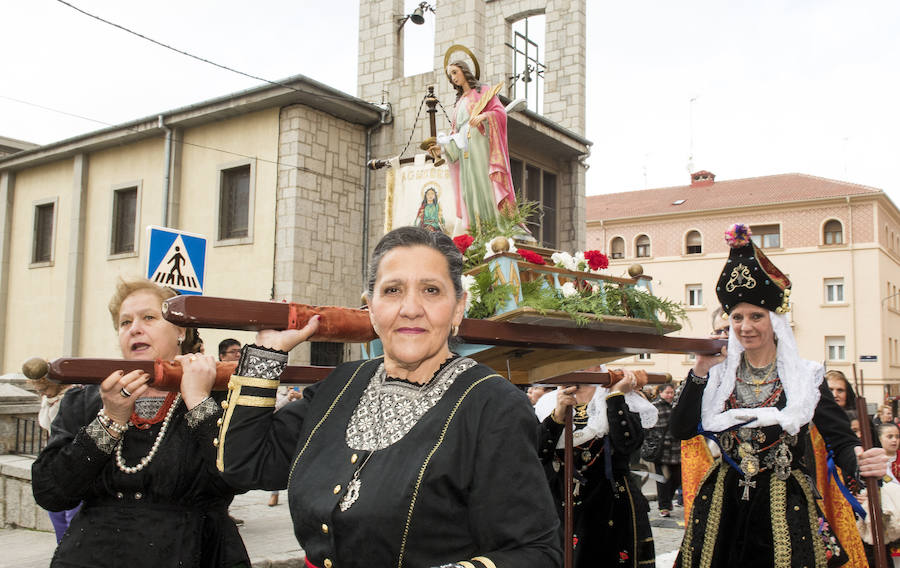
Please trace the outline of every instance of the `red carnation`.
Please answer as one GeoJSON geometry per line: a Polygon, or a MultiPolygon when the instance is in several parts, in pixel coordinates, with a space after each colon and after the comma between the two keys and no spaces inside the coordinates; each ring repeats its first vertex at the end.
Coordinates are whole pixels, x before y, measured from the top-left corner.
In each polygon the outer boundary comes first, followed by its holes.
{"type": "Polygon", "coordinates": [[[546,263],[545,259],[541,255],[529,250],[523,249],[518,249],[518,254],[526,261],[535,264],[541,265],[545,265],[546,263]]]}
{"type": "Polygon", "coordinates": [[[609,265],[608,257],[604,254],[597,250],[592,250],[590,251],[585,251],[584,255],[590,269],[593,270],[599,270],[606,269],[609,265]]]}
{"type": "Polygon", "coordinates": [[[464,234],[453,238],[455,244],[461,254],[465,254],[466,251],[469,247],[474,242],[474,238],[468,234],[464,234]]]}

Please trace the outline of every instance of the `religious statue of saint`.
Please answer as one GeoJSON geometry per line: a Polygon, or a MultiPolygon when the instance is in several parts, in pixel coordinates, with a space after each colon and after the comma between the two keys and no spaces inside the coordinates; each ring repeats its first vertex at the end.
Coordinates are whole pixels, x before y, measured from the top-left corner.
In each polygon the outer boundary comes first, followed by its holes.
{"type": "Polygon", "coordinates": [[[447,66],[447,75],[458,95],[452,118],[452,131],[450,135],[438,135],[437,146],[432,148],[432,155],[443,155],[448,161],[456,200],[457,214],[465,230],[482,221],[498,218],[499,212],[515,207],[515,193],[510,172],[507,136],[507,119],[506,110],[496,95],[502,84],[490,88],[481,84],[464,61],[454,61],[447,66]]]}

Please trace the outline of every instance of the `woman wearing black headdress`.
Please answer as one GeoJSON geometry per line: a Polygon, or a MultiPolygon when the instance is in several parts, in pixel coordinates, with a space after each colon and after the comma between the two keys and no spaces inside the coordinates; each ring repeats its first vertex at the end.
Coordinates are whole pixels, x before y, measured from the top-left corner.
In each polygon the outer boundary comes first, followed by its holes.
{"type": "Polygon", "coordinates": [[[699,427],[719,444],[723,454],[710,469],[695,498],[676,566],[706,567],[841,566],[849,557],[816,504],[810,475],[815,475],[814,465],[805,456],[810,455],[809,424],[814,423],[833,452],[835,462],[847,476],[847,483],[858,483],[855,472],[864,477],[880,478],[884,475],[886,459],[881,447],[862,452],[846,417],[823,382],[823,367],[815,362],[801,359],[785,312],[789,310],[790,280],[755,246],[745,225],[736,225],[725,235],[732,249],[717,284],[717,295],[731,322],[728,348],[716,356],[698,355],[672,411],[669,427],[678,438],[687,439],[697,434],[699,427]]]}

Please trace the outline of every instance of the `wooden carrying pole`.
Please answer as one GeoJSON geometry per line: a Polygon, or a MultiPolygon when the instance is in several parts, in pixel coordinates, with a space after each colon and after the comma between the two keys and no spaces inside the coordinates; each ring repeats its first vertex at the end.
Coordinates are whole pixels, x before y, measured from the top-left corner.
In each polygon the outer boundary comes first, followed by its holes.
{"type": "MultiPolygon", "coordinates": [[[[40,358],[31,358],[23,364],[23,373],[29,378],[35,380],[45,377],[53,381],[66,384],[98,384],[118,369],[127,372],[135,370],[142,370],[151,375],[150,385],[161,390],[179,391],[183,370],[178,361],[71,358],[61,358],[48,363],[40,358]]],[[[334,368],[326,366],[287,366],[281,377],[281,382],[287,384],[309,384],[324,379],[334,368]]],[[[213,390],[225,390],[237,364],[236,362],[216,362],[216,379],[213,390]]]]}
{"type": "MultiPolygon", "coordinates": [[[[152,376],[151,385],[161,390],[178,391],[183,371],[178,361],[77,358],[61,358],[48,362],[39,358],[31,358],[23,364],[23,373],[30,379],[36,380],[45,377],[50,380],[66,384],[98,384],[118,369],[127,372],[135,370],[143,370],[152,376]]],[[[334,368],[329,366],[294,366],[288,365],[279,379],[286,384],[309,384],[317,382],[327,377],[334,368]]],[[[566,385],[584,384],[608,386],[617,379],[608,372],[576,372],[549,379],[543,382],[557,384],[564,381],[566,385]]],[[[213,390],[226,390],[229,376],[233,374],[237,362],[220,362],[216,366],[216,381],[213,390]]],[[[648,383],[661,383],[668,379],[668,374],[648,374],[648,383]]]]}
{"type": "MultiPolygon", "coordinates": [[[[320,315],[319,329],[310,341],[365,342],[376,338],[367,310],[326,306],[319,307],[302,304],[282,303],[184,295],[171,298],[163,302],[163,316],[169,321],[179,326],[222,329],[256,331],[263,329],[301,329],[313,315],[320,315]]],[[[716,354],[727,344],[724,340],[670,337],[647,333],[628,333],[582,328],[571,328],[474,319],[464,319],[459,329],[458,337],[467,343],[529,348],[572,349],[587,351],[618,352],[623,356],[640,353],[689,353],[716,354]]]]}
{"type": "MultiPolygon", "coordinates": [[[[884,538],[880,491],[877,480],[868,476],[865,480],[868,499],[868,505],[870,516],[870,526],[873,537],[873,545],[877,568],[888,568],[887,554],[884,538]]],[[[860,426],[861,438],[863,449],[867,450],[873,447],[872,430],[872,425],[867,412],[867,406],[865,398],[862,393],[863,379],[861,369],[858,375],[855,362],[853,368],[854,384],[856,391],[856,409],[860,426]]]]}
{"type": "Polygon", "coordinates": [[[574,538],[574,457],[573,434],[574,423],[572,406],[567,406],[565,411],[564,442],[565,499],[564,506],[564,568],[573,568],[574,538]]]}

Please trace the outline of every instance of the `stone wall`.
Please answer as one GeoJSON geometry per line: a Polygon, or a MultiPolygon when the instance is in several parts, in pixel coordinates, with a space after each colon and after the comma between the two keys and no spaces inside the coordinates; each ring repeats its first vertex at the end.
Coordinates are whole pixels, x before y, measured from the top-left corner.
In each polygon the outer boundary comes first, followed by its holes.
{"type": "Polygon", "coordinates": [[[34,458],[25,456],[13,455],[0,455],[0,528],[13,527],[25,528],[52,532],[53,528],[46,511],[36,505],[32,494],[31,477],[31,468],[34,458]]]}
{"type": "MultiPolygon", "coordinates": [[[[362,261],[365,142],[365,129],[303,105],[293,105],[281,109],[279,143],[279,165],[275,227],[275,276],[274,299],[321,305],[358,306],[363,288],[362,261]]],[[[291,353],[292,362],[305,363],[309,361],[309,343],[304,343],[291,353]]],[[[357,357],[358,353],[345,353],[345,357],[357,357]]]]}

